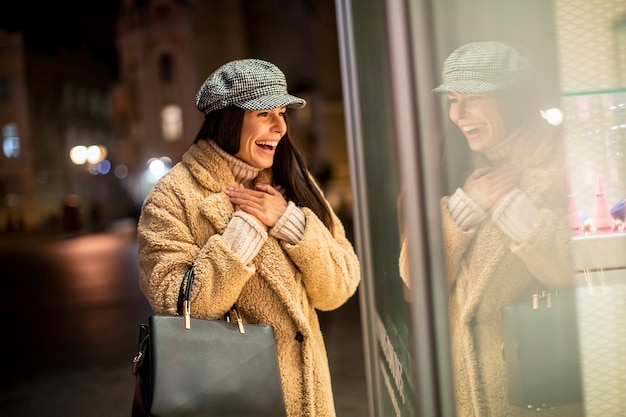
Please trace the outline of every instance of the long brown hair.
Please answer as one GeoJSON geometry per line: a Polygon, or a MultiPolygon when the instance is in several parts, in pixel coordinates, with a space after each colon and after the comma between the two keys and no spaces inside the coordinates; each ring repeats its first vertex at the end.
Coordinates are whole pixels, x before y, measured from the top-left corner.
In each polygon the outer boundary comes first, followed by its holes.
{"type": "MultiPolygon", "coordinates": [[[[288,130],[281,139],[277,147],[272,168],[274,185],[281,185],[285,190],[287,199],[292,199],[297,206],[309,208],[317,215],[331,232],[333,231],[333,223],[330,209],[321,192],[312,179],[308,170],[304,153],[299,142],[290,136],[288,130]]],[[[204,122],[195,138],[194,144],[203,139],[212,139],[227,153],[234,155],[239,151],[240,134],[244,118],[245,110],[235,106],[231,106],[209,113],[205,117],[204,122]]],[[[287,109],[285,120],[288,127],[288,115],[291,110],[287,109]]]]}

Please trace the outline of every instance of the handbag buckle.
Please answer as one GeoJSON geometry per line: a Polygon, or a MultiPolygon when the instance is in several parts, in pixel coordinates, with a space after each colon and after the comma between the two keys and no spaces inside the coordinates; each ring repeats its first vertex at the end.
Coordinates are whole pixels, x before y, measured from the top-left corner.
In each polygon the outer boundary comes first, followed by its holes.
{"type": "Polygon", "coordinates": [[[191,328],[190,325],[191,325],[190,318],[190,304],[188,300],[184,300],[183,303],[184,313],[185,329],[189,330],[191,328]]]}

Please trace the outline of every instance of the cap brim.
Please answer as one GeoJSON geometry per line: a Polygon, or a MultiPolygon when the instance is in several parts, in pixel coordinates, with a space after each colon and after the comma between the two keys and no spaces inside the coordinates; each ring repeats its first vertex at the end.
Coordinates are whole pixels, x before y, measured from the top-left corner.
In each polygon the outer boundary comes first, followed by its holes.
{"type": "Polygon", "coordinates": [[[511,83],[503,82],[489,82],[477,80],[458,80],[453,82],[443,83],[431,91],[438,93],[445,93],[468,94],[480,94],[503,90],[509,88],[511,83]]]}
{"type": "Polygon", "coordinates": [[[298,97],[287,94],[275,95],[265,96],[242,103],[234,104],[237,106],[244,109],[257,111],[262,110],[266,110],[285,107],[292,108],[302,108],[306,106],[306,101],[298,97]]]}

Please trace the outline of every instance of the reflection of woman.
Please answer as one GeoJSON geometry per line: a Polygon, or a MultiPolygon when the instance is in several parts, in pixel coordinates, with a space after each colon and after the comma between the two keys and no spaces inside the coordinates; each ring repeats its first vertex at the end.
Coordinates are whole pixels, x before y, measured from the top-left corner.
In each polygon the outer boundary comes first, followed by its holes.
{"type": "Polygon", "coordinates": [[[205,81],[197,96],[197,106],[205,115],[205,121],[194,143],[174,168],[156,184],[143,206],[138,228],[140,284],[155,313],[175,314],[178,294],[184,274],[192,264],[195,270],[195,279],[191,294],[191,316],[214,319],[222,317],[235,303],[245,323],[271,323],[275,330],[284,395],[289,417],[306,416],[331,417],[335,415],[327,357],[316,311],[339,308],[355,292],[360,279],[359,264],[353,248],[345,236],[343,227],[309,174],[297,142],[287,134],[287,108],[303,108],[306,101],[288,94],[284,74],[273,64],[259,60],[241,60],[224,64],[205,81]]]}
{"type": "MultiPolygon", "coordinates": [[[[562,144],[557,130],[542,119],[532,96],[529,62],[514,49],[500,42],[478,42],[461,46],[449,56],[444,65],[443,83],[433,91],[448,95],[450,120],[462,131],[472,152],[475,168],[455,192],[441,200],[442,223],[447,260],[452,345],[459,416],[520,416],[537,412],[507,403],[507,386],[502,352],[501,306],[527,300],[540,284],[550,287],[566,285],[573,275],[570,270],[568,213],[566,202],[566,186],[562,144]]],[[[542,410],[542,415],[576,416],[580,411],[579,405],[542,410]]]]}

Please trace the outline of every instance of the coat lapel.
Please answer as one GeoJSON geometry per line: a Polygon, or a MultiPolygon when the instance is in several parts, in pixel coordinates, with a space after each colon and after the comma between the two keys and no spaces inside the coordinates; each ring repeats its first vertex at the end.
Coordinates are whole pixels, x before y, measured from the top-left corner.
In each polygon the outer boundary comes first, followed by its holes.
{"type": "Polygon", "coordinates": [[[481,304],[486,289],[494,278],[496,271],[500,264],[507,255],[508,248],[502,238],[497,226],[488,219],[485,224],[481,225],[482,231],[473,244],[472,255],[472,260],[481,259],[485,261],[481,262],[473,262],[469,274],[476,282],[470,286],[461,316],[464,322],[469,323],[475,315],[479,305],[481,304]]]}
{"type": "Polygon", "coordinates": [[[308,297],[304,294],[295,292],[303,287],[297,284],[295,280],[299,278],[297,268],[285,253],[280,244],[275,238],[269,237],[260,250],[254,261],[258,276],[262,278],[275,293],[294,321],[299,329],[304,332],[308,332],[310,324],[306,316],[303,312],[302,304],[309,301],[302,299],[308,297]]]}

